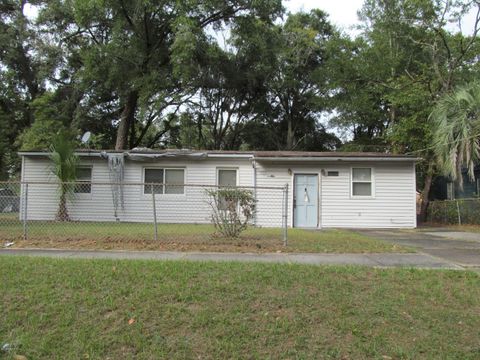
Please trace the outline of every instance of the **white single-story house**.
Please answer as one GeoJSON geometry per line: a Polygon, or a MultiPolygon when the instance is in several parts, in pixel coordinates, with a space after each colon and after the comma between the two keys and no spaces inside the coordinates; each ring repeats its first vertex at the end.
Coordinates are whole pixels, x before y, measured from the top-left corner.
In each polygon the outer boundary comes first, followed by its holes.
{"type": "MultiPolygon", "coordinates": [[[[416,228],[416,190],[415,167],[416,157],[381,153],[262,151],[161,150],[135,149],[126,151],[77,150],[80,161],[79,180],[85,183],[68,207],[72,219],[82,221],[123,221],[152,222],[152,189],[155,194],[158,221],[169,223],[197,223],[208,222],[206,205],[198,200],[200,196],[197,188],[186,186],[168,186],[168,184],[183,184],[258,187],[255,191],[258,202],[255,224],[259,226],[272,227],[282,226],[282,215],[286,210],[288,226],[307,228],[416,228]],[[127,185],[122,188],[122,207],[118,207],[118,200],[107,182],[122,181],[127,185]],[[141,183],[164,183],[154,189],[141,183]],[[283,197],[280,189],[288,184],[288,190],[283,197]],[[278,187],[280,190],[263,190],[264,187],[278,187]]],[[[33,220],[53,220],[59,203],[53,185],[56,181],[50,170],[51,164],[47,152],[20,152],[22,160],[22,181],[28,184],[27,218],[33,220]]]]}

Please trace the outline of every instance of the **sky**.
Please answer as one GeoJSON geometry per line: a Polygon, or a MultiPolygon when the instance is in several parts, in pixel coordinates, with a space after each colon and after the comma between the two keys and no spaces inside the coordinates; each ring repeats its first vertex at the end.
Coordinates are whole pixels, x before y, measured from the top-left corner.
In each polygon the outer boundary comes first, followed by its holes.
{"type": "MultiPolygon", "coordinates": [[[[283,0],[283,5],[289,12],[308,11],[314,8],[320,8],[328,13],[332,22],[346,30],[353,24],[357,23],[358,19],[356,14],[363,2],[363,0],[301,0],[302,1],[294,0],[283,0]]],[[[34,18],[38,11],[27,3],[25,10],[27,16],[34,18]]]]}
{"type": "MultiPolygon", "coordinates": [[[[323,10],[329,14],[330,21],[339,28],[352,35],[357,35],[359,31],[355,31],[354,27],[359,24],[357,12],[362,6],[364,0],[283,0],[283,5],[289,12],[308,11],[314,8],[318,8],[323,10]]],[[[473,28],[476,12],[474,8],[473,10],[467,15],[462,23],[462,27],[463,33],[467,35],[471,34],[473,28]]],[[[25,11],[28,17],[35,17],[37,13],[36,9],[27,4],[25,11]]],[[[457,24],[453,24],[447,27],[452,30],[458,30],[457,24]]]]}
{"type": "Polygon", "coordinates": [[[347,32],[354,33],[352,26],[358,25],[357,11],[360,10],[364,0],[304,0],[300,1],[296,0],[283,0],[283,5],[289,12],[308,11],[314,8],[319,8],[329,14],[330,21],[347,32]]]}
{"type": "MultiPolygon", "coordinates": [[[[308,11],[314,8],[318,8],[323,10],[329,14],[330,21],[338,27],[344,30],[348,33],[354,35],[358,34],[358,31],[355,31],[354,26],[359,24],[357,13],[361,8],[364,0],[283,0],[283,4],[287,11],[293,12],[297,12],[301,10],[308,11]]],[[[471,11],[464,18],[462,22],[462,32],[466,35],[470,35],[474,26],[476,11],[474,6],[471,11]]],[[[458,31],[458,24],[447,24],[447,29],[454,31],[458,31]]]]}

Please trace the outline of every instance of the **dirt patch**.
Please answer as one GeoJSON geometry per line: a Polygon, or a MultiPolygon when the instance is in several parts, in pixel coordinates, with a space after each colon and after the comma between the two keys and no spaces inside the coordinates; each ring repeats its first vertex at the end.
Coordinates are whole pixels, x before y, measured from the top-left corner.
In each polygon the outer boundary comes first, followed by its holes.
{"type": "Polygon", "coordinates": [[[253,253],[280,252],[294,252],[295,248],[289,247],[288,251],[279,240],[254,240],[248,239],[228,240],[210,239],[191,241],[183,241],[141,240],[125,239],[123,240],[106,238],[97,240],[81,238],[56,240],[44,239],[17,240],[12,248],[41,248],[97,250],[144,250],[167,251],[182,251],[187,252],[191,251],[214,252],[244,252],[253,253]]]}

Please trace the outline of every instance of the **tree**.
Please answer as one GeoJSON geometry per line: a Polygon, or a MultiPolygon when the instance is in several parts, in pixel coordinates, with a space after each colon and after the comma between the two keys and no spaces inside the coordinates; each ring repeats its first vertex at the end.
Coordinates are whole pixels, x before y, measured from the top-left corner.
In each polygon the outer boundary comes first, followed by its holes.
{"type": "Polygon", "coordinates": [[[480,9],[480,4],[455,1],[425,0],[416,1],[380,0],[366,0],[360,15],[364,25],[361,37],[352,42],[346,41],[345,52],[338,52],[340,59],[336,72],[338,81],[337,100],[337,116],[333,122],[345,129],[353,129],[353,143],[367,144],[366,151],[372,143],[384,151],[416,154],[424,159],[419,167],[418,186],[423,189],[422,217],[425,218],[432,179],[436,173],[435,157],[431,148],[433,128],[427,118],[436,100],[458,83],[462,83],[478,71],[478,36],[480,11],[470,36],[447,30],[447,23],[457,23],[473,5],[480,9]]]}
{"type": "Polygon", "coordinates": [[[78,161],[78,157],[75,153],[75,143],[64,133],[60,133],[55,139],[50,148],[50,159],[52,162],[52,172],[56,177],[59,183],[59,203],[56,220],[61,221],[69,221],[70,219],[67,207],[67,198],[72,195],[75,187],[73,183],[77,180],[76,172],[78,161]]]}
{"type": "Polygon", "coordinates": [[[463,168],[467,168],[469,179],[475,180],[474,169],[480,162],[480,82],[474,82],[472,83],[455,88],[453,92],[446,94],[437,102],[435,107],[430,116],[434,129],[433,144],[435,153],[440,167],[444,174],[459,182],[460,186],[463,186],[463,179],[462,172],[463,168]]]}
{"type": "Polygon", "coordinates": [[[142,0],[126,1],[111,0],[103,2],[79,0],[71,2],[52,1],[47,3],[43,10],[45,25],[49,25],[54,34],[63,33],[62,40],[57,43],[60,48],[64,43],[73,41],[82,44],[80,81],[86,92],[85,97],[91,109],[102,109],[117,118],[115,148],[119,150],[141,145],[138,140],[157,122],[161,122],[161,118],[167,108],[181,104],[187,88],[182,83],[188,75],[196,72],[192,61],[192,72],[187,71],[185,64],[203,51],[202,44],[213,41],[207,35],[207,29],[217,29],[234,22],[239,18],[254,17],[273,20],[281,13],[281,2],[277,0],[266,1],[230,0],[200,2],[163,2],[142,0]]]}
{"type": "Polygon", "coordinates": [[[327,84],[330,80],[328,72],[325,65],[329,56],[327,44],[334,34],[334,30],[328,21],[326,14],[320,10],[313,10],[309,13],[290,14],[285,23],[280,29],[278,44],[276,48],[277,58],[268,82],[266,101],[270,108],[268,112],[270,121],[274,127],[284,128],[285,136],[278,148],[290,150],[296,149],[299,141],[319,119],[319,114],[327,108],[326,101],[330,89],[327,84]]]}
{"type": "Polygon", "coordinates": [[[48,150],[59,134],[68,134],[68,138],[72,138],[75,134],[75,130],[71,129],[72,122],[71,115],[64,113],[64,105],[62,99],[60,99],[57,92],[45,92],[29,104],[30,108],[35,117],[34,123],[23,131],[17,138],[17,143],[23,151],[28,150],[48,150]]]}
{"type": "Polygon", "coordinates": [[[43,78],[40,71],[41,63],[35,56],[34,47],[36,43],[36,34],[32,25],[24,12],[26,1],[19,1],[5,0],[0,3],[0,179],[7,179],[15,174],[19,168],[19,160],[16,153],[18,149],[16,138],[21,132],[33,122],[34,116],[29,104],[40,95],[44,90],[42,82],[43,78]]]}

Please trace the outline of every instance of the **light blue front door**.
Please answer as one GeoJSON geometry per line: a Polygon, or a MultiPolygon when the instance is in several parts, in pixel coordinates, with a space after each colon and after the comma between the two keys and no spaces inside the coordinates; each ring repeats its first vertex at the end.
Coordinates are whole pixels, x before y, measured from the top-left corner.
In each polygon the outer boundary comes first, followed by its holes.
{"type": "Polygon", "coordinates": [[[296,174],[294,177],[294,227],[318,227],[318,175],[300,174],[296,174]]]}

